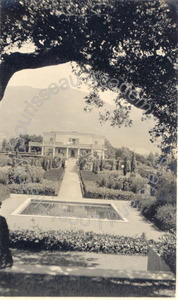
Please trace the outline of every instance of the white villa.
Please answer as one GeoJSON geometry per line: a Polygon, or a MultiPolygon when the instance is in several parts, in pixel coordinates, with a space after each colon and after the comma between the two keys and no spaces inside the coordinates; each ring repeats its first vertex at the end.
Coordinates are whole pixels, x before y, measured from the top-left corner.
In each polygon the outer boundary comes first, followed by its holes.
{"type": "Polygon", "coordinates": [[[80,133],[76,131],[68,132],[53,131],[49,132],[43,132],[43,142],[41,143],[33,142],[29,142],[29,152],[33,152],[37,149],[40,149],[42,156],[50,156],[54,157],[60,155],[58,154],[63,154],[66,158],[73,157],[77,157],[84,151],[92,154],[97,153],[100,157],[104,158],[104,145],[105,137],[99,135],[87,133],[80,133]]]}

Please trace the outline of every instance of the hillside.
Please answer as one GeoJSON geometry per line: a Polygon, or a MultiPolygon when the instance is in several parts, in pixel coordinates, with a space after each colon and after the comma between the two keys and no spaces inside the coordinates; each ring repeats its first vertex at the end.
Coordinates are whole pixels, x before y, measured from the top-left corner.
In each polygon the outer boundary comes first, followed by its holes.
{"type": "MultiPolygon", "coordinates": [[[[149,140],[148,130],[153,126],[153,121],[145,122],[141,122],[141,114],[140,110],[133,108],[132,115],[134,123],[131,128],[114,128],[107,124],[101,126],[98,119],[98,110],[94,109],[91,113],[86,113],[84,110],[85,102],[84,97],[88,94],[76,89],[69,89],[61,91],[56,95],[51,97],[48,101],[44,102],[42,106],[35,111],[29,124],[26,125],[28,134],[41,134],[45,131],[57,130],[68,131],[76,130],[76,131],[96,133],[104,135],[111,143],[115,147],[120,147],[125,146],[140,153],[144,153],[152,151],[157,151],[157,149],[149,140]]],[[[19,121],[26,122],[28,121],[23,117],[24,110],[31,101],[33,97],[39,95],[40,89],[32,88],[27,86],[19,87],[10,86],[7,89],[3,100],[0,104],[0,139],[6,137],[8,138],[16,135],[15,132],[15,128],[19,123],[19,121]]],[[[107,103],[107,107],[112,107],[107,103]]]]}

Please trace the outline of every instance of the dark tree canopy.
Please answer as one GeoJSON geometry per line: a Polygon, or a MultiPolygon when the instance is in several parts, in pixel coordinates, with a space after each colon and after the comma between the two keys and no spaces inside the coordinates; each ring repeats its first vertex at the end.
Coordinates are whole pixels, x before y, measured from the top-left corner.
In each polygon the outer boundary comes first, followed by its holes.
{"type": "Polygon", "coordinates": [[[130,125],[129,114],[131,104],[144,110],[146,116],[150,113],[156,118],[157,124],[152,132],[153,138],[162,135],[165,144],[173,145],[175,141],[176,115],[176,47],[177,43],[176,28],[176,10],[174,5],[163,0],[157,1],[94,0],[41,0],[2,0],[1,7],[1,62],[0,69],[1,79],[0,86],[2,98],[7,84],[12,75],[20,70],[60,64],[67,62],[76,62],[78,66],[73,69],[84,81],[90,76],[94,79],[91,84],[91,93],[87,99],[88,105],[103,106],[103,102],[99,99],[98,92],[109,89],[117,92],[116,107],[112,114],[106,111],[105,115],[100,116],[102,120],[110,120],[111,125],[130,125]],[[30,53],[22,53],[13,47],[21,48],[26,42],[34,45],[34,51],[30,53]],[[125,83],[130,88],[123,91],[118,87],[125,83]],[[144,103],[144,98],[150,106],[150,110],[144,103]],[[133,101],[134,96],[138,101],[133,101]],[[139,90],[139,94],[133,93],[139,90]]]}

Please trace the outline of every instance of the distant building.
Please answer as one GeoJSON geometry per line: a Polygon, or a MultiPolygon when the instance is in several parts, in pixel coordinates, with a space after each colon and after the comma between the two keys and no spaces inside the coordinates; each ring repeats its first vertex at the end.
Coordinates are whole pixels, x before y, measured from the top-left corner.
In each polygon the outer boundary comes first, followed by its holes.
{"type": "Polygon", "coordinates": [[[41,143],[33,142],[29,142],[29,152],[40,151],[42,156],[50,156],[54,157],[63,154],[66,158],[73,157],[77,157],[84,151],[92,154],[97,153],[99,156],[104,158],[104,140],[105,140],[104,136],[96,135],[97,134],[81,133],[75,131],[69,132],[51,131],[53,132],[43,132],[43,142],[41,143]]]}

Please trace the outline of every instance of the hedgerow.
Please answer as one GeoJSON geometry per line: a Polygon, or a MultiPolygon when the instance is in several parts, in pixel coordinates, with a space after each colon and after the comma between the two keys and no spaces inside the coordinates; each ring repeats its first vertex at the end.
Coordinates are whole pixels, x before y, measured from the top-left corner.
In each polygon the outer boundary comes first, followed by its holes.
{"type": "Polygon", "coordinates": [[[2,201],[10,197],[10,192],[7,186],[6,186],[2,184],[0,184],[0,201],[2,201]]]}
{"type": "Polygon", "coordinates": [[[39,230],[24,230],[20,230],[10,231],[10,247],[13,248],[34,251],[50,250],[51,251],[85,251],[94,252],[122,254],[129,255],[146,255],[148,252],[150,246],[156,246],[157,251],[169,266],[174,273],[176,269],[176,235],[174,231],[167,233],[163,236],[156,242],[152,240],[147,240],[144,234],[139,237],[118,236],[114,235],[104,234],[98,234],[91,232],[77,231],[71,230],[61,231],[53,231],[43,232],[39,230]]]}
{"type": "Polygon", "coordinates": [[[33,194],[51,196],[57,196],[59,191],[60,185],[60,183],[54,181],[44,180],[40,183],[31,183],[31,182],[24,184],[14,184],[16,183],[10,184],[8,185],[10,192],[16,194],[33,194]]]}
{"type": "Polygon", "coordinates": [[[10,231],[11,242],[10,246],[13,248],[25,249],[34,250],[48,250],[55,251],[53,250],[67,251],[83,251],[98,252],[109,253],[132,254],[140,254],[145,255],[148,250],[148,242],[145,238],[139,237],[136,238],[132,237],[120,236],[116,236],[105,234],[98,234],[91,232],[75,231],[71,230],[63,231],[54,231],[42,232],[39,230],[35,231],[29,230],[18,230],[14,231],[10,231]]]}

